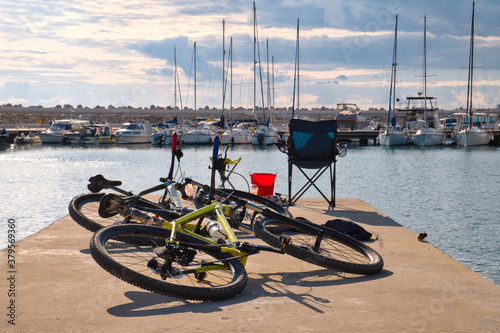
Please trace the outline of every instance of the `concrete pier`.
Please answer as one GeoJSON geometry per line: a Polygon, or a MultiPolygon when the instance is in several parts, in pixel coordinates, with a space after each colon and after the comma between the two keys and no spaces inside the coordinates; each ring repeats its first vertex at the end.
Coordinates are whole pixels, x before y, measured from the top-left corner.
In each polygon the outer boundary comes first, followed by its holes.
{"type": "MultiPolygon", "coordinates": [[[[339,273],[312,265],[286,255],[263,253],[250,257],[246,267],[249,274],[248,285],[241,295],[228,300],[210,303],[191,302],[150,293],[121,281],[106,272],[95,263],[88,250],[91,233],[77,225],[69,216],[55,222],[41,231],[16,243],[15,262],[15,274],[7,265],[7,248],[1,251],[0,267],[3,275],[0,280],[2,318],[0,324],[0,332],[189,332],[201,331],[256,332],[284,331],[345,332],[494,332],[500,329],[500,287],[461,264],[429,243],[417,241],[416,235],[360,199],[337,199],[337,207],[332,211],[327,210],[323,199],[302,199],[290,210],[295,217],[302,216],[321,224],[332,218],[344,218],[357,222],[379,238],[368,243],[384,257],[385,267],[380,274],[372,276],[355,276],[339,273]],[[8,296],[8,290],[15,289],[15,296],[8,296]],[[14,313],[15,326],[8,323],[14,313]],[[15,303],[14,311],[8,307],[15,303]],[[14,274],[14,281],[8,280],[14,274]]],[[[250,236],[244,236],[248,242],[261,242],[250,236]]]]}

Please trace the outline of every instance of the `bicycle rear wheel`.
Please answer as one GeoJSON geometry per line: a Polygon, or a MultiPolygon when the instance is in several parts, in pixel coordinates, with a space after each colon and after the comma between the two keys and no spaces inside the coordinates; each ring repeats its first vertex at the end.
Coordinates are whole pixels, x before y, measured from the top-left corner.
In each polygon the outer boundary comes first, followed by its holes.
{"type": "MultiPolygon", "coordinates": [[[[247,275],[243,266],[237,259],[231,258],[229,254],[215,253],[204,250],[193,250],[196,245],[176,247],[174,255],[167,255],[165,241],[169,239],[171,230],[160,227],[128,224],[112,226],[101,230],[92,237],[90,244],[90,251],[95,261],[104,269],[116,277],[126,282],[143,289],[163,295],[185,299],[201,301],[215,301],[231,298],[242,292],[247,282],[247,275]],[[149,244],[135,245],[124,243],[118,240],[131,237],[139,237],[144,240],[149,239],[149,244]]],[[[195,244],[209,244],[202,240],[182,233],[177,233],[177,241],[195,244]]]]}
{"type": "Polygon", "coordinates": [[[326,227],[315,225],[313,226],[321,231],[321,235],[319,235],[291,228],[288,222],[262,216],[257,218],[254,224],[254,231],[256,235],[270,245],[277,248],[282,248],[285,253],[310,263],[323,267],[343,272],[355,274],[368,275],[379,273],[383,267],[383,259],[377,252],[364,244],[346,235],[326,227]]]}
{"type": "MultiPolygon", "coordinates": [[[[122,214],[110,214],[106,217],[101,217],[99,214],[99,207],[101,199],[107,194],[105,193],[90,193],[88,194],[83,194],[73,198],[69,205],[69,213],[73,220],[86,229],[90,231],[95,232],[105,227],[122,222],[126,219],[122,214]]],[[[162,207],[154,203],[141,198],[133,207],[142,210],[163,209],[162,207]]],[[[171,220],[180,217],[180,214],[164,209],[164,218],[171,220]]],[[[134,222],[132,219],[127,222],[134,222]]]]}

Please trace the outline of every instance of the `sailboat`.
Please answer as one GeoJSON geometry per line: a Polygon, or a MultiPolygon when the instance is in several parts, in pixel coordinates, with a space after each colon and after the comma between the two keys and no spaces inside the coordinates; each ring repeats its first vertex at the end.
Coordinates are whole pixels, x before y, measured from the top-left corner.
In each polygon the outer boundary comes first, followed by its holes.
{"type": "Polygon", "coordinates": [[[392,66],[391,77],[390,89],[389,104],[388,119],[386,129],[379,133],[378,140],[381,145],[389,146],[406,145],[409,143],[409,135],[404,129],[397,127],[396,119],[393,117],[391,120],[391,110],[395,108],[396,75],[397,59],[397,37],[398,17],[396,14],[396,19],[394,39],[394,45],[392,66]]]}
{"type": "MultiPolygon", "coordinates": [[[[160,123],[152,126],[153,133],[151,135],[151,143],[154,145],[171,145],[173,141],[173,134],[177,132],[177,144],[179,144],[181,140],[182,133],[183,127],[185,124],[183,115],[180,125],[177,120],[177,116],[175,116],[174,119],[163,124],[160,123]]],[[[174,108],[178,111],[177,98],[177,89],[179,89],[179,94],[181,107],[180,110],[182,110],[182,97],[180,94],[180,88],[177,61],[176,51],[176,47],[174,45],[174,108]]]]}
{"type": "MultiPolygon", "coordinates": [[[[271,145],[278,142],[278,135],[276,131],[271,127],[269,123],[269,118],[266,123],[265,114],[265,109],[263,105],[264,117],[264,124],[260,125],[256,130],[252,132],[251,136],[251,140],[253,145],[271,145]]],[[[256,109],[256,65],[257,61],[256,56],[257,32],[257,22],[255,1],[253,2],[254,20],[254,82],[254,105],[253,112],[255,115],[256,109]]]]}
{"type": "Polygon", "coordinates": [[[452,137],[457,144],[465,146],[487,145],[491,140],[491,134],[483,129],[473,126],[472,125],[472,105],[473,83],[474,51],[474,19],[475,1],[473,1],[472,18],[471,28],[470,47],[469,60],[468,79],[467,102],[467,115],[465,119],[465,128],[460,129],[452,133],[452,137]]]}
{"type": "Polygon", "coordinates": [[[198,126],[196,112],[197,114],[196,95],[196,91],[197,87],[196,82],[196,42],[194,42],[194,99],[195,121],[195,129],[193,129],[183,133],[182,138],[183,142],[187,145],[196,144],[210,144],[212,141],[213,132],[210,127],[210,125],[205,125],[199,128],[198,126]]]}
{"type": "MultiPolygon", "coordinates": [[[[423,74],[424,82],[424,92],[423,97],[424,111],[424,128],[418,129],[416,133],[412,135],[411,139],[414,145],[421,146],[430,146],[443,145],[446,138],[443,132],[429,126],[428,115],[428,111],[427,104],[428,106],[427,88],[426,83],[427,83],[426,60],[426,18],[424,15],[424,76],[423,74]]],[[[432,97],[430,97],[431,101],[432,103],[432,97]]]]}
{"type": "MultiPolygon", "coordinates": [[[[249,123],[240,123],[236,125],[232,122],[231,128],[224,131],[220,136],[220,140],[221,144],[225,145],[230,144],[247,144],[251,142],[251,137],[250,133],[247,129],[249,123]]],[[[225,37],[223,32],[223,84],[222,109],[221,124],[223,124],[224,115],[223,117],[227,82],[226,76],[226,72],[224,66],[224,57],[225,53],[224,42],[225,37]]],[[[231,103],[230,107],[231,115],[231,121],[232,119],[232,63],[233,49],[232,36],[230,41],[230,49],[229,53],[231,68],[230,72],[231,74],[231,103]]],[[[227,72],[229,73],[229,69],[227,72]]]]}

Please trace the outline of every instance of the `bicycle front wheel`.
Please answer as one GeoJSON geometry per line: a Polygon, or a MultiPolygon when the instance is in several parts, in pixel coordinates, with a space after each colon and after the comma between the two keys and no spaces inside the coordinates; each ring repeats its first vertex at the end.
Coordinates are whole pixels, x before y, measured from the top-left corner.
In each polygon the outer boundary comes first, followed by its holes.
{"type": "Polygon", "coordinates": [[[196,244],[202,245],[208,243],[200,239],[181,233],[177,233],[177,241],[190,243],[192,247],[180,246],[169,250],[176,252],[166,255],[166,242],[170,237],[171,230],[159,227],[129,224],[112,226],[101,230],[92,237],[90,244],[90,251],[95,261],[104,269],[116,277],[133,285],[149,291],[168,296],[199,301],[215,301],[231,298],[241,293],[247,283],[247,275],[244,267],[237,259],[231,258],[229,254],[215,253],[202,249],[195,250],[196,244]],[[133,245],[119,241],[133,237],[137,237],[141,238],[141,245],[133,245]]]}
{"type": "Polygon", "coordinates": [[[377,252],[364,244],[346,235],[329,228],[317,225],[313,226],[321,231],[319,234],[311,233],[293,228],[285,221],[261,216],[254,222],[254,231],[256,235],[270,245],[277,248],[282,248],[285,253],[310,263],[323,267],[343,272],[355,274],[368,275],[379,273],[383,267],[383,259],[377,252]]]}

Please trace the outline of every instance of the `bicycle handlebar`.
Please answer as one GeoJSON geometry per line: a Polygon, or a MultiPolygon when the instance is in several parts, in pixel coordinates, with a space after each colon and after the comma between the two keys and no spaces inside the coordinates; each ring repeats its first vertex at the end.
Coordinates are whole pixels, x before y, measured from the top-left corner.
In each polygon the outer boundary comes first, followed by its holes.
{"type": "Polygon", "coordinates": [[[174,153],[176,151],[177,147],[177,139],[178,135],[177,132],[174,132],[172,135],[172,152],[174,153]]]}

